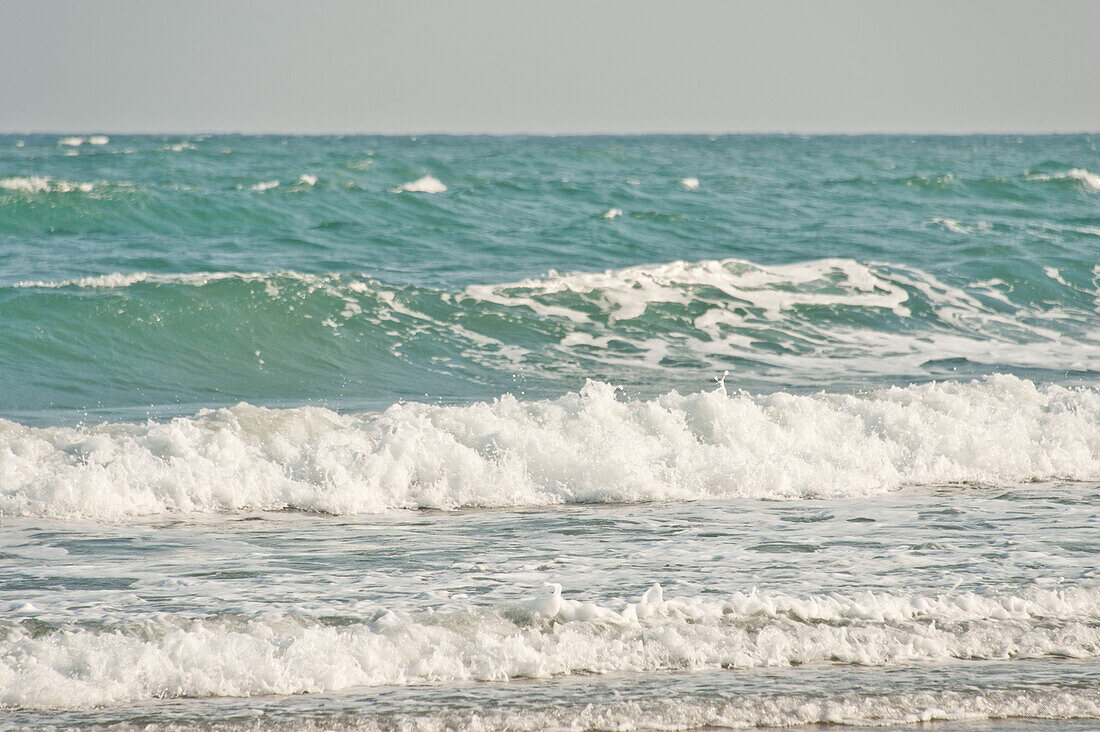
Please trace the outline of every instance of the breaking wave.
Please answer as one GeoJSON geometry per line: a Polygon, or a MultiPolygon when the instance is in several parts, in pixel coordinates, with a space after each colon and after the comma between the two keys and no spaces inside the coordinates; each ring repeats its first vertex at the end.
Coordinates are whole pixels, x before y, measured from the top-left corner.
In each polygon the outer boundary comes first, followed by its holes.
{"type": "Polygon", "coordinates": [[[535,506],[568,503],[608,503],[742,497],[787,499],[873,495],[911,485],[1100,478],[1100,390],[1044,386],[1005,375],[969,383],[940,383],[881,390],[859,395],[774,393],[763,397],[725,389],[687,395],[672,392],[651,400],[621,399],[612,385],[591,381],[583,390],[553,400],[525,402],[512,396],[458,407],[399,402],[380,414],[342,414],[316,407],[269,409],[244,404],[160,423],[35,428],[0,419],[0,507],[5,515],[110,520],[172,512],[225,512],[293,509],[341,514],[372,513],[395,509],[535,506]]]}
{"type": "Polygon", "coordinates": [[[509,390],[547,397],[578,389],[587,378],[621,384],[644,395],[699,390],[728,370],[735,384],[758,392],[812,383],[831,390],[853,390],[866,383],[896,383],[1008,373],[1037,380],[1074,373],[1100,377],[1100,338],[1094,312],[1100,300],[1100,270],[1040,267],[1027,276],[992,278],[959,284],[910,268],[838,258],[771,265],[731,259],[655,264],[601,272],[556,273],[504,284],[476,284],[450,290],[411,284],[393,285],[361,274],[281,272],[112,273],[57,280],[27,280],[0,288],[0,319],[6,330],[0,350],[0,386],[13,395],[12,407],[26,411],[43,402],[75,410],[96,404],[231,404],[241,401],[293,404],[313,399],[358,408],[431,394],[464,394],[470,399],[487,399],[509,390]],[[25,383],[47,384],[49,394],[20,401],[25,383]],[[102,378],[86,381],[89,358],[102,378]],[[217,375],[218,392],[211,391],[209,374],[217,375]]]}

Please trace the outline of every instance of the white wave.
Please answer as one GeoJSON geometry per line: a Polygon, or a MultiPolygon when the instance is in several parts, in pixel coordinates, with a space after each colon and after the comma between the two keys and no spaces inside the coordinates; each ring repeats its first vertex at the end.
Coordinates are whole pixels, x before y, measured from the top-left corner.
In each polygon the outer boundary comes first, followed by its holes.
{"type": "Polygon", "coordinates": [[[680,185],[688,190],[695,190],[699,188],[700,184],[699,178],[691,177],[687,177],[689,178],[684,178],[679,181],[680,185]]]}
{"type": "Polygon", "coordinates": [[[1009,375],[977,382],[932,384],[853,395],[730,394],[723,388],[687,396],[672,392],[653,400],[619,400],[612,385],[590,382],[581,392],[550,401],[523,402],[509,395],[493,402],[454,407],[400,402],[380,414],[342,415],[320,408],[268,409],[243,404],[164,423],[35,428],[0,419],[0,509],[6,515],[109,521],[160,513],[298,509],[343,514],[381,512],[391,509],[533,506],[581,502],[627,502],[739,497],[789,499],[872,495],[916,484],[1100,478],[1100,391],[1042,387],[1009,375]]]}
{"type": "Polygon", "coordinates": [[[91,182],[74,182],[41,176],[25,176],[0,179],[0,189],[25,193],[61,193],[80,192],[89,193],[96,189],[96,184],[91,182]]]}
{"type": "Polygon", "coordinates": [[[298,185],[312,186],[316,185],[318,181],[318,177],[314,175],[308,174],[302,174],[298,179],[298,185]]]}
{"type": "Polygon", "coordinates": [[[270,181],[262,181],[250,186],[250,190],[262,192],[268,190],[279,187],[281,181],[275,180],[270,181]]]}
{"type": "Polygon", "coordinates": [[[109,143],[109,137],[105,135],[92,135],[87,139],[88,144],[95,146],[100,146],[105,145],[109,143]]]}
{"type": "Polygon", "coordinates": [[[1041,181],[1064,180],[1075,180],[1080,182],[1088,189],[1095,191],[1100,191],[1100,174],[1093,173],[1085,169],[1077,168],[1073,168],[1063,173],[1049,174],[1035,174],[1028,176],[1032,180],[1041,181]]]}
{"type": "Polygon", "coordinates": [[[611,208],[602,214],[601,213],[601,218],[605,219],[612,220],[623,215],[623,210],[616,208],[611,208]]]}
{"type": "Polygon", "coordinates": [[[1084,587],[1001,596],[970,593],[928,596],[880,593],[799,597],[777,592],[737,592],[724,596],[666,598],[660,585],[654,585],[636,601],[598,604],[561,597],[556,586],[550,603],[542,596],[517,605],[410,613],[383,609],[358,622],[330,626],[298,615],[229,616],[191,619],[162,614],[130,625],[93,630],[73,626],[43,636],[12,624],[0,641],[0,704],[25,708],[76,708],[168,697],[245,696],[333,691],[350,687],[539,678],[585,673],[644,672],[817,664],[853,664],[888,667],[930,661],[1064,657],[1096,659],[1100,652],[1100,588],[1084,587]]]}
{"type": "Polygon", "coordinates": [[[61,138],[57,143],[62,146],[78,147],[84,144],[87,138],[76,136],[71,136],[69,137],[61,138]]]}
{"type": "Polygon", "coordinates": [[[405,183],[390,190],[395,193],[416,192],[435,194],[444,192],[448,189],[441,181],[429,174],[414,181],[405,183]]]}
{"type": "Polygon", "coordinates": [[[1095,191],[1100,191],[1100,174],[1092,173],[1084,169],[1074,168],[1066,173],[1068,177],[1082,182],[1089,188],[1095,191]]]}

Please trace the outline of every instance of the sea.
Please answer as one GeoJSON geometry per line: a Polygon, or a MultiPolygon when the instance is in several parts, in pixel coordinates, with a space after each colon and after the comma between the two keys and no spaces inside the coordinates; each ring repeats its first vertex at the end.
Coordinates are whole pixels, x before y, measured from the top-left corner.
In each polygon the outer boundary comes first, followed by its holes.
{"type": "Polygon", "coordinates": [[[148,730],[625,730],[740,729],[1100,730],[1100,136],[1052,136],[140,136],[0,135],[0,728],[148,730]]]}

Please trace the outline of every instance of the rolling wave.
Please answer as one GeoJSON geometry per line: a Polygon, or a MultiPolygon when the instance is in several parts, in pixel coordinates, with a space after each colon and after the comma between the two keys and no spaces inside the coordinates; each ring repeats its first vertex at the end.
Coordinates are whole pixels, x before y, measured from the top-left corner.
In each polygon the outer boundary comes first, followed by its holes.
{"type": "Polygon", "coordinates": [[[1037,379],[1047,373],[1097,375],[1100,341],[1094,318],[1100,294],[1099,272],[1046,267],[1026,277],[997,277],[966,283],[949,283],[914,268],[836,258],[767,266],[740,259],[665,263],[598,272],[558,274],[501,284],[479,284],[451,290],[408,284],[395,286],[361,274],[281,272],[114,273],[61,280],[26,280],[0,289],[0,381],[15,398],[14,411],[46,404],[58,409],[87,409],[96,405],[220,404],[322,400],[338,405],[439,395],[484,399],[515,389],[546,397],[579,387],[588,378],[615,382],[649,395],[673,388],[696,390],[728,370],[731,382],[757,391],[807,384],[847,389],[861,384],[979,376],[1002,371],[1037,379]]]}
{"type": "Polygon", "coordinates": [[[568,503],[610,503],[740,497],[792,499],[875,495],[910,485],[1100,479],[1100,391],[1036,385],[1009,375],[971,383],[944,383],[881,390],[855,396],[835,394],[754,396],[725,389],[688,395],[672,392],[651,400],[619,399],[615,386],[591,381],[581,392],[546,401],[522,401],[512,396],[458,407],[399,402],[380,414],[343,415],[317,407],[267,409],[244,404],[160,423],[34,428],[0,419],[0,507],[5,515],[115,521],[142,515],[296,509],[340,514],[373,513],[394,509],[538,506],[568,503]]]}

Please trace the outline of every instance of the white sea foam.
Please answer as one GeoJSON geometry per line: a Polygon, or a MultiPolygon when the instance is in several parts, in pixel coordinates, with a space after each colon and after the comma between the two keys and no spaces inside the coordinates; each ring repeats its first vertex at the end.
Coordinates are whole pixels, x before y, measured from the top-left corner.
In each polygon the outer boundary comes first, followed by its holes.
{"type": "Polygon", "coordinates": [[[549,401],[524,402],[510,396],[491,402],[449,407],[402,402],[377,415],[342,415],[320,408],[269,409],[243,405],[161,423],[35,428],[0,419],[0,509],[4,514],[108,521],[158,513],[298,509],[339,514],[380,512],[396,508],[461,508],[744,497],[787,499],[872,495],[916,484],[1100,478],[1100,391],[1042,387],[1008,375],[977,382],[932,384],[873,392],[863,396],[726,393],[725,388],[685,396],[672,392],[654,400],[620,400],[610,385],[591,382],[580,392],[549,401]]]}
{"type": "Polygon", "coordinates": [[[416,180],[405,183],[391,190],[393,193],[416,192],[434,194],[445,192],[447,188],[441,181],[431,175],[427,175],[416,180]]]}
{"type": "Polygon", "coordinates": [[[102,630],[75,628],[39,635],[11,625],[0,643],[0,704],[28,708],[75,708],[167,697],[247,696],[332,691],[351,687],[551,677],[572,674],[828,664],[887,666],[956,659],[1096,658],[1100,653],[1100,588],[1025,591],[1017,595],[913,595],[877,593],[800,596],[754,590],[695,597],[667,597],[658,584],[634,601],[597,604],[562,597],[557,586],[549,603],[544,595],[521,604],[414,613],[382,609],[356,623],[329,625],[296,615],[228,616],[191,619],[165,615],[102,630]]]}
{"type": "Polygon", "coordinates": [[[61,138],[57,143],[62,146],[78,147],[84,144],[87,138],[76,136],[71,136],[69,137],[61,138]]]}
{"type": "Polygon", "coordinates": [[[105,135],[92,135],[87,139],[88,144],[95,146],[100,146],[105,145],[109,143],[109,137],[105,135]]]}
{"type": "MultiPolygon", "coordinates": [[[[507,284],[469,286],[463,296],[503,305],[528,307],[541,314],[553,314],[536,298],[557,293],[596,293],[608,306],[611,321],[640,318],[650,305],[662,303],[689,303],[696,297],[690,288],[707,286],[747,306],[761,309],[767,318],[776,319],[781,311],[804,305],[847,305],[888,309],[902,316],[910,313],[904,304],[909,294],[897,284],[882,277],[868,266],[849,259],[816,260],[785,265],[763,266],[745,260],[727,259],[639,266],[596,273],[551,274],[546,277],[507,284]]],[[[588,320],[587,316],[579,311],[558,312],[575,321],[588,320]]]]}
{"type": "Polygon", "coordinates": [[[692,177],[688,177],[680,180],[679,183],[680,185],[688,190],[695,190],[699,188],[700,182],[698,178],[692,177]]]}
{"type": "Polygon", "coordinates": [[[264,191],[279,187],[281,181],[275,180],[269,181],[262,181],[252,185],[250,189],[254,191],[264,191]]]}
{"type": "Polygon", "coordinates": [[[601,218],[605,219],[612,220],[623,215],[623,210],[616,208],[612,208],[601,214],[601,218]]]}
{"type": "Polygon", "coordinates": [[[298,185],[312,186],[316,185],[318,181],[318,177],[314,175],[308,174],[302,174],[298,180],[298,185]]]}
{"type": "Polygon", "coordinates": [[[621,338],[634,320],[652,314],[648,322],[638,324],[648,335],[630,333],[633,346],[652,350],[645,358],[621,357],[604,347],[596,357],[608,368],[636,368],[639,359],[661,369],[659,350],[673,348],[684,359],[722,370],[734,354],[792,373],[919,373],[926,362],[949,357],[1016,366],[1088,368],[1100,357],[1100,343],[1089,335],[1092,312],[1075,308],[1048,308],[1012,300],[1010,288],[979,283],[956,287],[918,269],[843,259],[812,260],[783,265],[763,265],[732,259],[645,265],[597,273],[551,274],[510,284],[469,286],[461,296],[506,307],[529,309],[540,317],[571,320],[562,347],[586,337],[589,343],[606,343],[609,337],[621,338]],[[843,317],[825,324],[805,315],[808,307],[831,308],[843,317]],[[845,314],[864,310],[881,321],[881,328],[851,321],[845,314]],[[654,334],[649,329],[657,318],[667,318],[668,334],[654,334]],[[762,340],[782,347],[772,354],[758,347],[762,340]],[[1012,309],[990,305],[990,300],[1001,301],[1012,309]]]}

